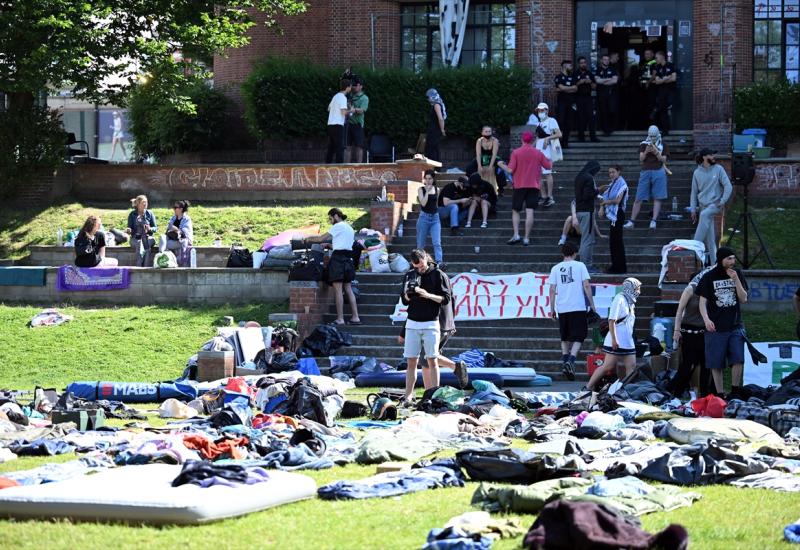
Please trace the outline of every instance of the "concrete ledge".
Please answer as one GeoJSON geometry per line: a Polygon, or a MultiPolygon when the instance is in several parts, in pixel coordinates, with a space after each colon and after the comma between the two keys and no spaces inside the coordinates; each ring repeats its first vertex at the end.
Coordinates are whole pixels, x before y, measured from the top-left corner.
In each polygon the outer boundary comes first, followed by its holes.
{"type": "MultiPolygon", "coordinates": [[[[74,263],[75,253],[73,247],[43,246],[30,246],[31,255],[22,262],[26,265],[43,266],[58,266],[74,263]]],[[[197,264],[199,268],[225,268],[230,250],[230,247],[194,247],[197,253],[197,264]]],[[[132,248],[126,244],[121,246],[107,247],[107,256],[118,260],[121,266],[134,266],[135,255],[132,248]]]]}
{"type": "MultiPolygon", "coordinates": [[[[745,317],[745,323],[747,323],[746,315],[748,311],[757,312],[769,311],[774,312],[789,312],[793,310],[792,298],[800,284],[800,270],[746,270],[744,273],[750,288],[748,303],[742,306],[745,317]]],[[[686,287],[686,283],[663,283],[662,288],[662,299],[678,299],[686,287]]]]}
{"type": "Polygon", "coordinates": [[[131,268],[131,284],[127,289],[106,291],[60,292],[56,291],[57,267],[47,268],[47,282],[45,287],[19,286],[0,286],[0,300],[6,302],[100,303],[126,305],[173,304],[205,304],[250,303],[261,301],[285,301],[290,297],[286,271],[277,271],[225,268],[167,269],[141,268],[131,268]]]}

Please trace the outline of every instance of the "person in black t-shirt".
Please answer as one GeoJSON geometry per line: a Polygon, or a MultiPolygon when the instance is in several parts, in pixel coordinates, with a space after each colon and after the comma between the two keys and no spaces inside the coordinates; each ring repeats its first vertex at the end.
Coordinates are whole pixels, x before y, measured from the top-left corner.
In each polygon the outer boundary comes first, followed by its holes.
{"type": "Polygon", "coordinates": [[[664,52],[660,51],[656,53],[656,62],[655,75],[650,85],[656,88],[655,97],[656,97],[655,108],[651,117],[654,124],[660,127],[664,136],[668,135],[670,128],[671,111],[675,96],[677,76],[673,63],[667,62],[664,52]]]}
{"type": "Polygon", "coordinates": [[[114,258],[107,258],[105,255],[106,245],[104,233],[100,231],[101,225],[101,221],[99,217],[94,215],[88,217],[77,237],[74,244],[76,254],[75,265],[79,267],[89,268],[100,266],[118,266],[118,261],[114,258]]]}
{"type": "Polygon", "coordinates": [[[482,179],[478,173],[470,175],[467,192],[472,197],[472,201],[469,207],[467,222],[465,227],[469,228],[476,209],[480,206],[482,215],[482,219],[481,228],[488,228],[488,217],[490,210],[496,208],[497,200],[497,195],[492,185],[488,182],[482,179]]]}
{"type": "Polygon", "coordinates": [[[597,142],[596,131],[596,121],[594,111],[594,103],[592,95],[592,91],[595,87],[595,76],[591,71],[588,65],[588,61],[586,57],[582,56],[578,58],[578,69],[575,76],[578,91],[576,95],[578,122],[578,140],[582,142],[585,141],[585,131],[588,126],[591,142],[597,142]]]}
{"type": "Polygon", "coordinates": [[[578,91],[577,81],[576,77],[572,74],[572,61],[568,60],[564,60],[561,64],[561,73],[555,77],[554,82],[556,88],[558,92],[557,96],[556,119],[559,121],[562,133],[561,143],[562,149],[567,148],[569,144],[569,140],[573,111],[576,107],[576,95],[578,91]]]}
{"type": "Polygon", "coordinates": [[[734,249],[722,247],[717,250],[716,265],[703,276],[697,286],[696,293],[700,296],[699,309],[705,325],[705,348],[706,368],[711,371],[717,394],[721,396],[723,389],[723,369],[727,360],[732,370],[732,394],[741,388],[743,375],[745,335],[741,316],[740,305],[748,300],[748,285],[741,271],[734,268],[736,260],[734,249]]]}
{"type": "Polygon", "coordinates": [[[442,223],[449,222],[450,226],[451,235],[457,236],[464,235],[459,229],[460,222],[467,218],[467,210],[472,201],[471,197],[467,191],[466,186],[467,180],[466,176],[460,176],[457,181],[452,182],[444,186],[439,194],[438,201],[438,212],[442,223]]]}
{"type": "Polygon", "coordinates": [[[617,71],[614,67],[610,65],[610,58],[608,54],[601,55],[601,62],[596,71],[595,78],[599,119],[599,125],[605,136],[609,136],[616,129],[618,104],[618,86],[619,76],[617,71]]]}

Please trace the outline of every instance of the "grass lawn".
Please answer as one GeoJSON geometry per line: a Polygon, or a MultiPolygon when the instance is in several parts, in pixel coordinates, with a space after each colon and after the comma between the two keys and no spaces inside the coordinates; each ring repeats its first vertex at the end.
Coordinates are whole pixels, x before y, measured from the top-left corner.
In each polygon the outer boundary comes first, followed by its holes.
{"type": "MultiPolygon", "coordinates": [[[[340,207],[357,230],[369,225],[369,201],[340,200],[322,202],[310,201],[249,203],[245,204],[215,203],[211,206],[193,205],[189,211],[194,226],[196,246],[210,246],[218,235],[226,246],[234,242],[241,242],[252,250],[260,247],[265,239],[285,230],[319,223],[324,231],[328,228],[327,213],[331,207],[340,207]]],[[[80,228],[87,217],[92,214],[99,215],[105,227],[124,229],[127,225],[127,217],[130,210],[128,203],[92,203],[66,202],[43,209],[18,209],[0,206],[0,258],[20,258],[26,256],[28,247],[32,245],[56,245],[56,229],[61,228],[66,232],[80,228]]],[[[164,228],[173,212],[166,204],[153,208],[160,231],[164,228]]]]}
{"type": "MultiPolygon", "coordinates": [[[[760,199],[756,201],[750,201],[749,209],[764,240],[777,269],[800,269],[800,256],[796,254],[797,229],[800,225],[800,207],[796,201],[782,201],[778,199],[760,199]]],[[[730,232],[739,217],[743,207],[743,200],[738,196],[733,202],[726,214],[725,223],[725,233],[722,239],[723,244],[727,244],[730,240],[730,232]]],[[[749,255],[751,260],[760,247],[757,237],[751,226],[748,230],[749,255]]],[[[742,233],[737,233],[733,239],[733,248],[738,252],[740,259],[743,248],[743,237],[742,233]]],[[[766,269],[770,267],[763,253],[752,266],[753,269],[766,269]]]]}
{"type": "MultiPolygon", "coordinates": [[[[408,549],[421,547],[430,528],[440,526],[453,516],[472,510],[469,502],[478,484],[470,482],[466,487],[427,491],[395,498],[337,502],[312,499],[239,518],[199,527],[155,527],[57,521],[0,521],[0,546],[7,548],[147,548],[170,549],[211,545],[215,548],[257,548],[408,549]]],[[[214,324],[224,315],[265,322],[270,312],[285,309],[281,303],[253,306],[186,308],[62,308],[76,319],[60,327],[29,329],[24,325],[41,308],[0,306],[0,387],[31,389],[36,384],[60,388],[76,379],[115,379],[149,381],[173,378],[181,372],[186,359],[214,333],[214,324]]],[[[693,549],[752,549],[791,547],[782,542],[782,528],[800,517],[797,494],[721,486],[697,487],[704,498],[692,507],[642,517],[644,527],[653,532],[675,522],[684,525],[690,533],[693,549]]],[[[792,325],[791,314],[746,314],[749,331],[755,340],[787,338],[792,325]]],[[[327,470],[304,472],[321,485],[340,479],[354,479],[374,475],[375,466],[348,465],[327,470]]],[[[0,473],[31,468],[47,463],[71,460],[74,454],[43,458],[23,458],[0,465],[0,473]]],[[[520,548],[521,538],[496,542],[494,549],[520,548]]],[[[361,400],[371,390],[363,387],[352,391],[348,397],[361,400]]],[[[526,529],[534,522],[535,515],[517,515],[526,529]]],[[[165,422],[149,412],[150,424],[157,426],[165,422]]],[[[524,448],[529,444],[516,439],[513,445],[524,448]]],[[[122,425],[124,421],[111,421],[112,425],[122,425]]],[[[157,405],[142,405],[152,411],[157,405]]]]}

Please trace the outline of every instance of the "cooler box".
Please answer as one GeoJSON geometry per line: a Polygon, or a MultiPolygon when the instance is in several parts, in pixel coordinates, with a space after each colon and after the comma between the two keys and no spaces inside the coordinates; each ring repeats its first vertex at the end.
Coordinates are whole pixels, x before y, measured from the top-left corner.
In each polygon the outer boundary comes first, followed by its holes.
{"type": "Polygon", "coordinates": [[[51,413],[52,424],[57,424],[69,422],[73,422],[77,425],[77,429],[82,432],[90,430],[95,430],[104,426],[106,417],[103,409],[78,409],[63,411],[56,410],[51,413]]]}

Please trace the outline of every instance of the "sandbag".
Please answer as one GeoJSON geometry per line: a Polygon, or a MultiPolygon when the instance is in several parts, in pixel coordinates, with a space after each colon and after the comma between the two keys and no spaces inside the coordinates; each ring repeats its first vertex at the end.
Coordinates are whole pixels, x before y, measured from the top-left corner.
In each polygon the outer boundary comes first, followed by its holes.
{"type": "Polygon", "coordinates": [[[387,273],[392,271],[389,262],[388,252],[383,246],[369,251],[369,257],[372,273],[387,273]]]}
{"type": "Polygon", "coordinates": [[[389,255],[389,262],[391,271],[397,273],[405,273],[411,269],[410,263],[403,255],[394,253],[389,255]]]}
{"type": "Polygon", "coordinates": [[[120,401],[126,403],[137,403],[160,402],[170,398],[189,401],[198,397],[198,389],[194,384],[187,382],[164,382],[150,383],[128,382],[88,381],[78,381],[70,384],[66,389],[67,393],[71,393],[76,397],[92,401],[99,400],[120,401]]]}

